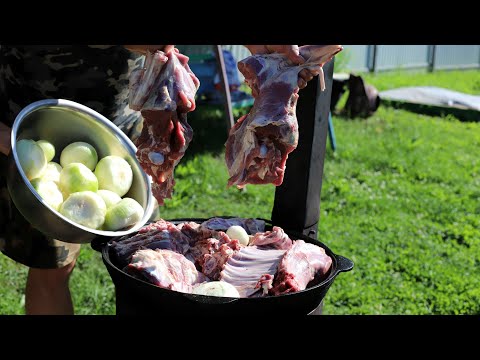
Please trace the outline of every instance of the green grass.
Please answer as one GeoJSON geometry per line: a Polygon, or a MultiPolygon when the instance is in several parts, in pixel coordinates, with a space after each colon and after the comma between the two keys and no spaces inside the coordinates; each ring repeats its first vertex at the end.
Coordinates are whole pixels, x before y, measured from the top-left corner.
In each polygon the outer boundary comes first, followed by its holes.
{"type": "Polygon", "coordinates": [[[446,88],[457,91],[473,94],[480,94],[480,71],[476,70],[460,70],[444,71],[428,72],[424,70],[410,71],[379,72],[375,74],[368,73],[362,75],[365,81],[374,85],[380,91],[387,90],[392,88],[412,86],[434,86],[446,88]]]}
{"type": "MultiPolygon", "coordinates": [[[[321,199],[320,239],[335,252],[353,260],[355,264],[353,271],[340,274],[325,297],[324,314],[480,314],[480,157],[480,123],[461,122],[453,117],[432,117],[381,106],[371,118],[350,120],[337,117],[333,118],[338,147],[337,153],[327,150],[321,199]]],[[[223,152],[226,133],[224,122],[218,109],[208,108],[195,111],[190,118],[195,134],[187,155],[177,168],[175,194],[161,209],[161,217],[168,218],[228,215],[270,217],[275,191],[274,186],[248,186],[245,192],[234,188],[226,189],[227,173],[224,163],[223,152]]],[[[85,244],[71,280],[72,295],[77,314],[114,314],[114,287],[99,254],[85,244]]],[[[380,74],[364,77],[379,89],[408,85],[437,85],[475,94],[479,93],[479,71],[457,71],[419,74],[380,74]]],[[[4,256],[0,256],[0,314],[23,314],[22,297],[26,270],[4,256]]]]}

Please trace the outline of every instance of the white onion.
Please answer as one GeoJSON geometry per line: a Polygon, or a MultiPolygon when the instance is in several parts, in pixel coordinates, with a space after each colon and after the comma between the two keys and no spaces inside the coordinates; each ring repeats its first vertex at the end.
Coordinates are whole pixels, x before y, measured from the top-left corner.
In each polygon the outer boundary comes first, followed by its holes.
{"type": "Polygon", "coordinates": [[[98,161],[98,156],[95,148],[91,145],[85,142],[74,142],[65,147],[62,151],[60,157],[60,163],[62,167],[66,167],[68,164],[75,163],[80,163],[84,164],[87,168],[93,171],[98,161]]]}
{"type": "Polygon", "coordinates": [[[71,163],[64,167],[60,173],[59,186],[62,192],[69,194],[77,192],[86,191],[91,191],[96,192],[98,189],[98,181],[93,172],[87,168],[84,164],[80,163],[71,163]]]}
{"type": "Polygon", "coordinates": [[[51,162],[55,155],[55,148],[53,144],[45,140],[38,140],[37,143],[42,149],[45,155],[47,162],[51,162]]]}
{"type": "Polygon", "coordinates": [[[129,190],[132,184],[133,178],[133,173],[129,163],[121,157],[111,155],[113,156],[106,156],[99,161],[95,170],[95,174],[97,177],[99,184],[99,189],[109,190],[115,192],[121,197],[125,195],[129,190]]]}
{"type": "Polygon", "coordinates": [[[34,187],[37,192],[46,203],[56,210],[58,210],[64,199],[63,196],[56,183],[52,181],[47,181],[42,178],[36,178],[31,181],[32,186],[34,187]]]}
{"type": "Polygon", "coordinates": [[[22,168],[25,174],[29,180],[36,178],[41,176],[45,170],[47,162],[44,152],[40,146],[34,141],[29,139],[23,139],[18,141],[16,145],[16,150],[19,161],[22,168]]]}
{"type": "Polygon", "coordinates": [[[93,229],[98,229],[104,222],[107,209],[104,201],[99,195],[91,191],[84,191],[82,192],[77,192],[70,195],[63,203],[60,207],[59,212],[66,217],[77,223],[93,229]]]}
{"type": "Polygon", "coordinates": [[[232,285],[224,281],[212,281],[210,282],[203,283],[194,287],[192,293],[194,294],[210,296],[227,297],[232,297],[239,298],[240,295],[237,289],[232,285]]]}
{"type": "Polygon", "coordinates": [[[107,190],[98,190],[96,194],[100,195],[105,202],[107,209],[121,201],[122,199],[119,195],[111,191],[107,190]]]}
{"type": "Polygon", "coordinates": [[[106,214],[104,226],[103,227],[105,230],[116,231],[135,224],[136,223],[141,220],[144,214],[144,210],[142,206],[135,200],[130,198],[124,198],[119,202],[108,209],[106,214]]]}
{"type": "Polygon", "coordinates": [[[234,225],[229,227],[226,233],[231,239],[237,239],[240,243],[241,244],[245,245],[245,246],[249,244],[250,238],[248,234],[243,227],[236,225],[234,225]]]}

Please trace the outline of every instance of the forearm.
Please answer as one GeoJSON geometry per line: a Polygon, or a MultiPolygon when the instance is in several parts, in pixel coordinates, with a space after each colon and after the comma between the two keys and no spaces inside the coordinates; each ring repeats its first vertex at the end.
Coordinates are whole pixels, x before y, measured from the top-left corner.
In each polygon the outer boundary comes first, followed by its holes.
{"type": "Polygon", "coordinates": [[[11,146],[10,139],[11,129],[7,126],[0,122],[0,152],[5,155],[8,155],[10,151],[11,146]]]}

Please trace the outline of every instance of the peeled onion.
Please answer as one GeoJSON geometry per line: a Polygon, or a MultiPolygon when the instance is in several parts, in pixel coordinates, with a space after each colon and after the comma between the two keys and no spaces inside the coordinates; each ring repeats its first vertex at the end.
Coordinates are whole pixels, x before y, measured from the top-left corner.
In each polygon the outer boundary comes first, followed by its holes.
{"type": "Polygon", "coordinates": [[[111,155],[103,158],[99,161],[95,170],[95,174],[97,177],[99,184],[99,189],[109,190],[115,192],[121,197],[125,195],[129,190],[133,181],[133,173],[130,164],[124,159],[118,156],[111,155]]]}
{"type": "Polygon", "coordinates": [[[194,287],[192,293],[194,294],[210,296],[227,297],[232,297],[239,298],[240,295],[237,289],[231,284],[224,281],[212,281],[210,282],[203,283],[194,287]]]}
{"type": "Polygon", "coordinates": [[[58,163],[54,162],[48,162],[46,166],[46,168],[41,177],[42,180],[47,181],[52,181],[58,184],[60,179],[60,174],[62,170],[62,168],[58,163]]]}
{"type": "Polygon", "coordinates": [[[53,144],[45,140],[38,140],[37,143],[42,149],[45,155],[47,162],[51,162],[55,155],[55,148],[53,144]]]}
{"type": "Polygon", "coordinates": [[[93,172],[98,161],[98,154],[93,146],[85,142],[74,142],[65,147],[62,151],[60,157],[60,163],[62,167],[66,167],[68,165],[72,163],[81,163],[93,172]]]}
{"type": "Polygon", "coordinates": [[[122,199],[119,195],[111,191],[107,190],[98,190],[96,194],[100,195],[105,202],[107,209],[121,201],[122,199]]]}
{"type": "Polygon", "coordinates": [[[23,139],[18,141],[16,145],[16,150],[19,161],[23,171],[29,180],[36,178],[42,175],[46,168],[47,162],[44,152],[40,146],[33,140],[27,139],[23,139]]]}
{"type": "Polygon", "coordinates": [[[84,226],[94,229],[100,228],[104,222],[107,209],[104,201],[99,195],[91,191],[85,191],[81,192],[77,192],[72,194],[64,201],[60,207],[59,212],[66,217],[75,222],[84,226]]]}
{"type": "Polygon", "coordinates": [[[48,181],[41,178],[36,178],[31,181],[32,186],[34,187],[37,192],[46,203],[56,210],[58,210],[64,199],[63,196],[56,183],[52,181],[48,181]]]}
{"type": "Polygon", "coordinates": [[[96,192],[98,189],[98,181],[93,172],[87,168],[84,164],[80,163],[71,163],[64,167],[61,172],[60,175],[59,183],[61,191],[67,194],[84,191],[91,191],[96,192]]]}
{"type": "Polygon", "coordinates": [[[236,225],[232,225],[234,226],[230,226],[227,230],[226,233],[231,239],[235,239],[239,240],[240,244],[247,245],[249,244],[250,238],[248,234],[244,228],[240,226],[236,225]]]}
{"type": "Polygon", "coordinates": [[[144,210],[142,206],[135,200],[131,198],[124,198],[119,202],[108,209],[106,214],[104,226],[103,227],[105,230],[116,231],[135,224],[136,223],[141,220],[144,214],[144,210]]]}

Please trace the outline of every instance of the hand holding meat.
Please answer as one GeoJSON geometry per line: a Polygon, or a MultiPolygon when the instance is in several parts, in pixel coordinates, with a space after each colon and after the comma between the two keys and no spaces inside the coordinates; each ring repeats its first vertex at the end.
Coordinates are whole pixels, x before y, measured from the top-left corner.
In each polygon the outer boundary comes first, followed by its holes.
{"type": "Polygon", "coordinates": [[[124,45],[125,48],[133,52],[136,52],[145,56],[147,52],[152,52],[152,53],[158,50],[163,50],[161,51],[167,52],[172,49],[175,45],[124,45]]]}
{"type": "Polygon", "coordinates": [[[129,105],[131,109],[141,111],[144,121],[141,135],[136,141],[137,151],[136,155],[143,169],[153,179],[152,192],[159,204],[163,204],[165,198],[170,198],[173,192],[174,180],[174,169],[183,156],[193,136],[193,132],[187,121],[187,112],[195,110],[195,95],[200,85],[199,81],[188,66],[188,58],[171,45],[167,45],[163,51],[159,50],[152,52],[148,49],[146,53],[145,63],[143,67],[132,72],[130,79],[129,105]]]}
{"type": "Polygon", "coordinates": [[[230,177],[228,181],[228,186],[235,185],[240,188],[248,184],[267,184],[271,183],[277,186],[282,185],[287,155],[296,148],[298,143],[298,125],[296,115],[296,106],[298,98],[298,77],[302,70],[306,69],[314,73],[318,72],[321,91],[325,89],[322,66],[330,60],[343,48],[339,45],[310,45],[299,47],[299,55],[306,60],[303,64],[294,64],[289,56],[277,53],[264,54],[251,56],[239,62],[237,66],[245,77],[245,81],[256,95],[254,104],[249,114],[239,119],[230,132],[226,145],[226,162],[230,177]]]}
{"type": "MultiPolygon", "coordinates": [[[[283,54],[294,64],[300,65],[306,62],[305,60],[300,54],[298,45],[244,45],[250,51],[252,55],[270,54],[274,53],[283,54]]],[[[307,86],[307,82],[313,79],[313,77],[319,74],[320,70],[315,68],[306,68],[299,71],[298,86],[301,90],[302,89],[307,86]]],[[[258,95],[256,90],[252,89],[252,94],[255,98],[258,95]]]]}

